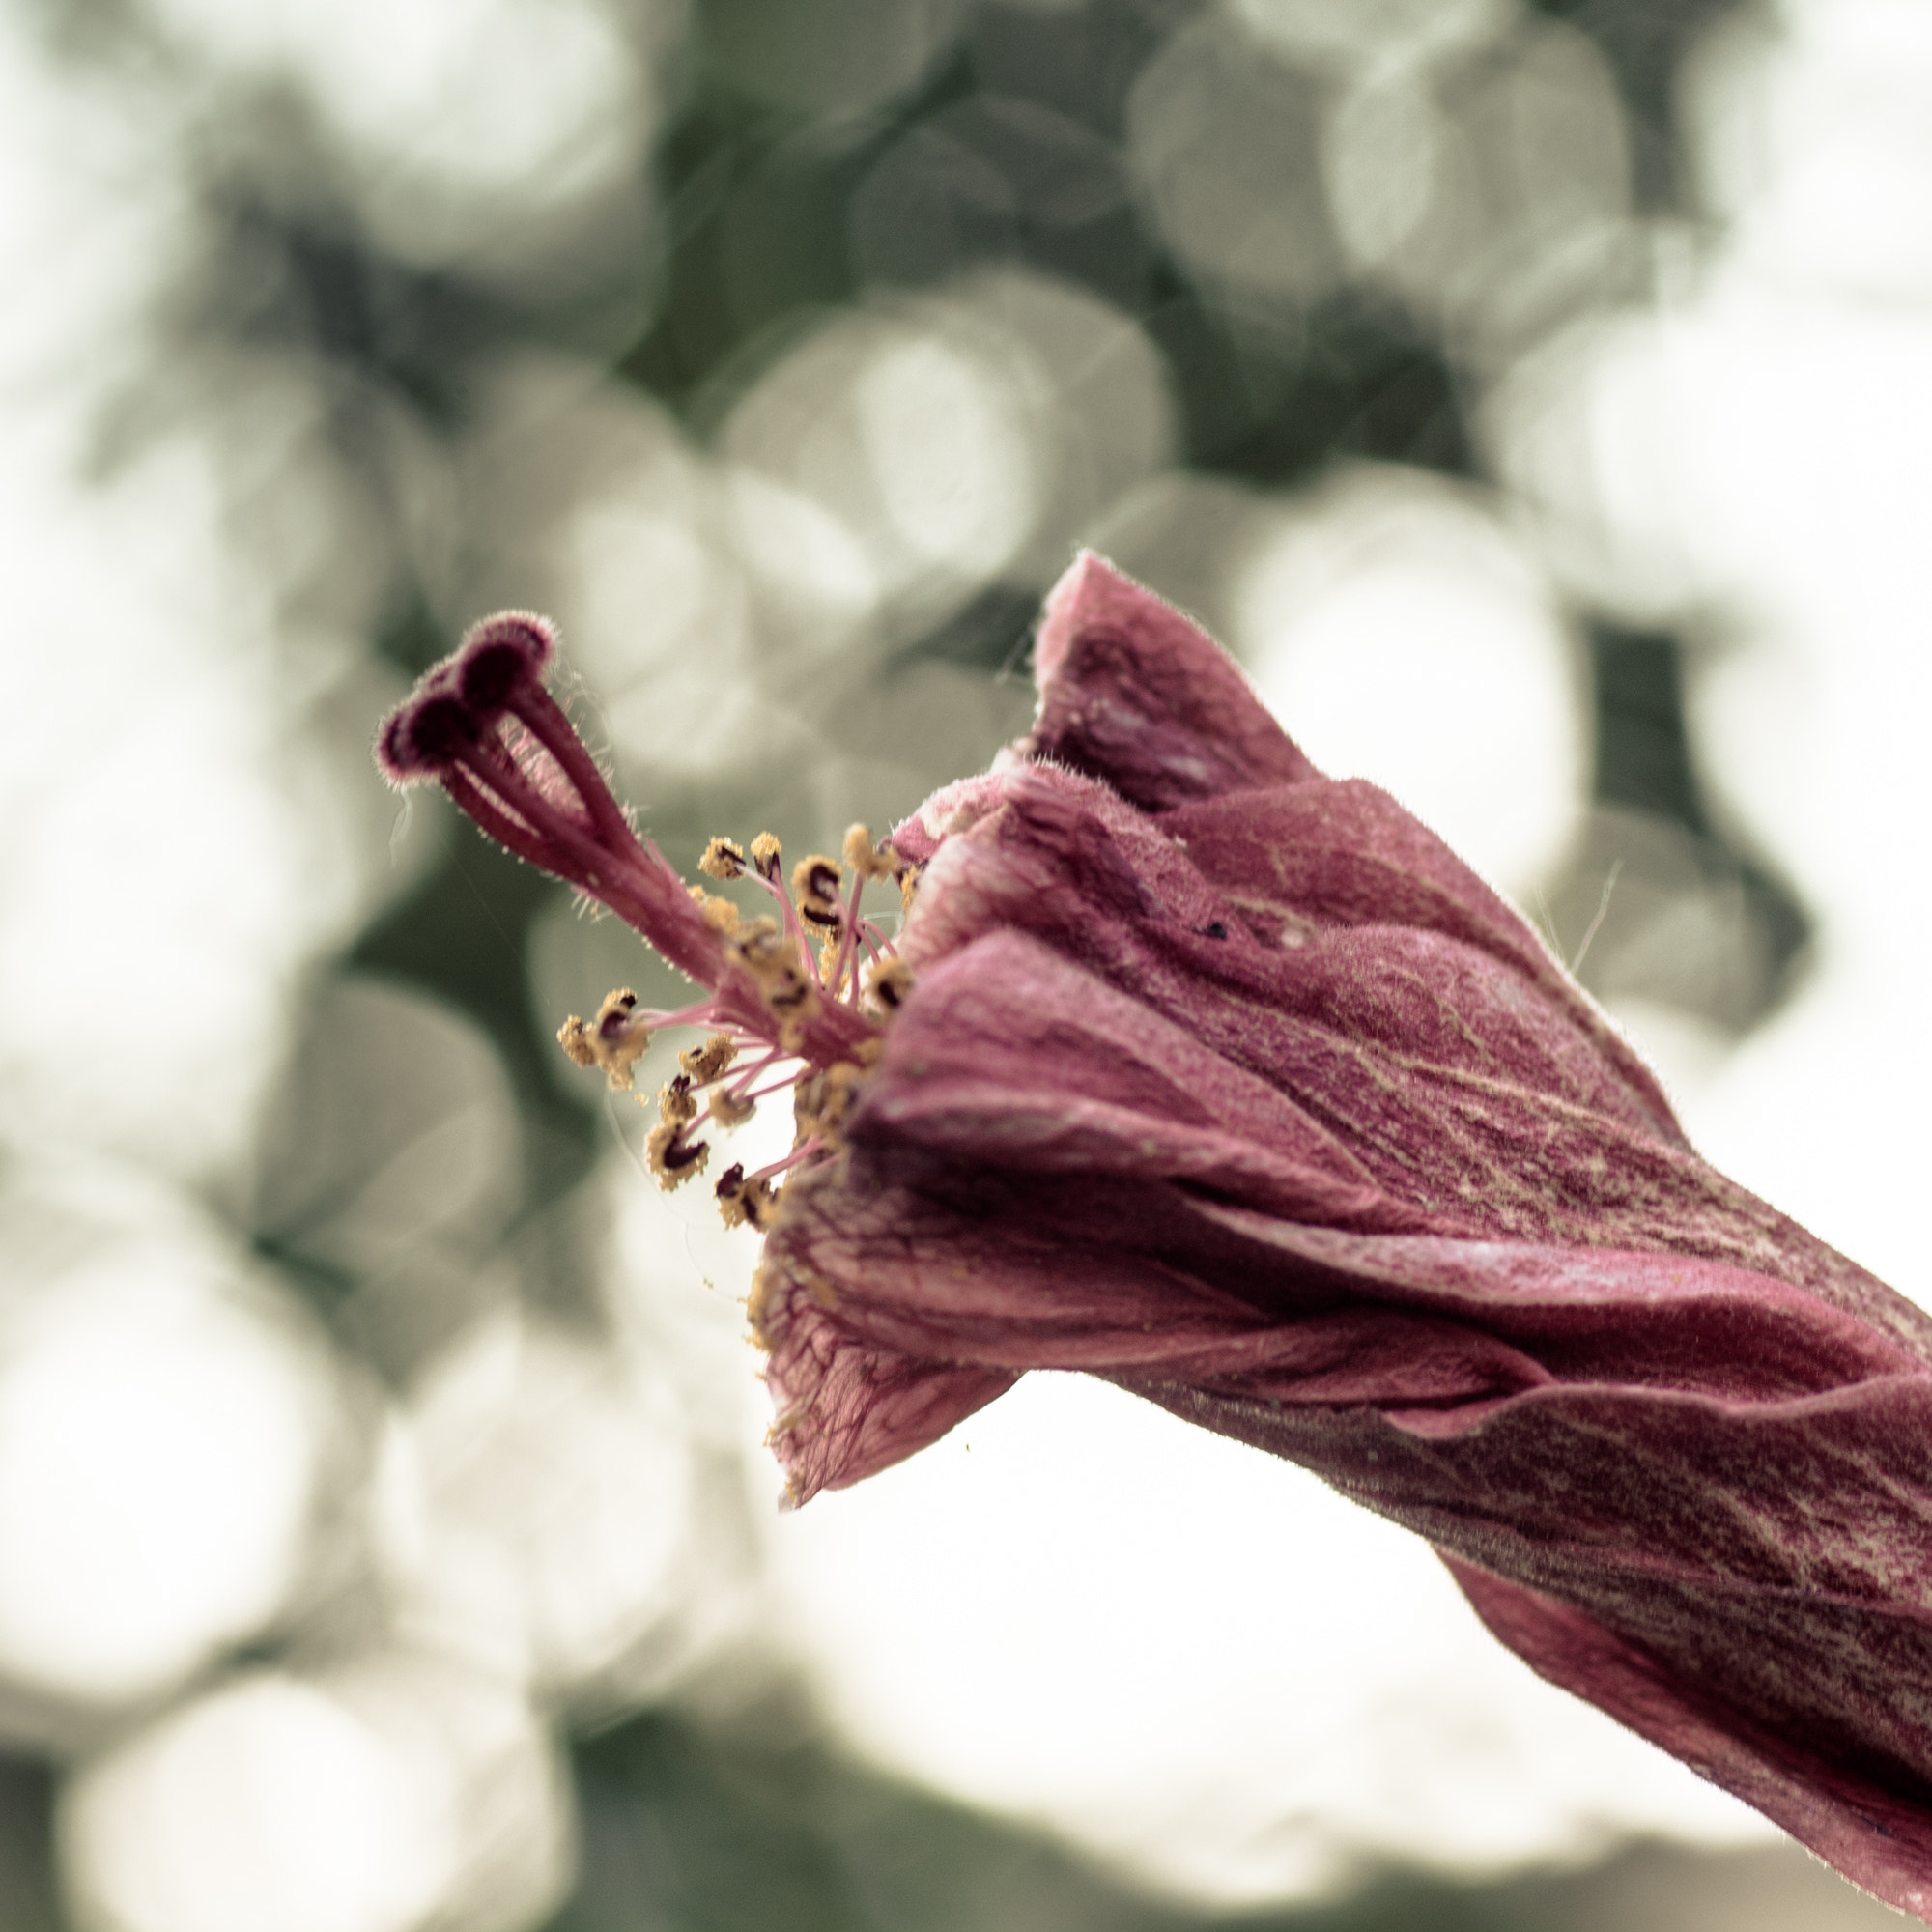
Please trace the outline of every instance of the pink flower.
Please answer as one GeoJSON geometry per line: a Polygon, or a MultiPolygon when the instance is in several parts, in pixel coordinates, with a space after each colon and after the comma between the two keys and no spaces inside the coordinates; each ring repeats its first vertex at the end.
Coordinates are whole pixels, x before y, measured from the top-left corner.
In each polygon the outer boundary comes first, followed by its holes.
{"type": "Polygon", "coordinates": [[[720,1180],[726,1212],[770,1228],[752,1303],[779,1412],[773,1435],[796,1499],[858,1480],[928,1443],[1036,1366],[1092,1371],[1206,1427],[1291,1459],[1435,1545],[1492,1631],[1530,1663],[1764,1811],[1857,1883],[1932,1923],[1932,1319],[1709,1167],[1690,1148],[1655,1080],[1513,911],[1380,790],[1323,778],[1283,734],[1217,646],[1182,616],[1090,555],[1052,593],[1037,643],[1038,722],[989,774],[939,792],[879,850],[855,827],[858,885],[800,867],[796,912],[777,887],[776,845],[752,861],[785,916],[758,929],[691,898],[654,847],[637,839],[539,683],[549,637],[532,618],[494,619],[390,721],[382,757],[397,780],[438,777],[485,830],[614,907],[708,991],[681,1015],[640,1016],[619,1000],[564,1043],[626,1080],[644,1026],[678,1020],[721,1029],[663,1097],[654,1149],[668,1181],[701,1164],[696,1087],[724,1122],[797,1075],[802,1130],[786,1172],[720,1180]],[[860,916],[859,885],[895,867],[918,885],[895,950],[860,916]],[[727,1080],[708,1063],[751,1048],[753,1065],[727,1080]]]}

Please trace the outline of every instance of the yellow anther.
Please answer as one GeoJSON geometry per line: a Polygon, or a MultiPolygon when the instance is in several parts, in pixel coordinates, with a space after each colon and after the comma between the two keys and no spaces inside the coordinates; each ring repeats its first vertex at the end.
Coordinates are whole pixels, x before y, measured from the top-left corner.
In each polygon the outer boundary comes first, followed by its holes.
{"type": "Polygon", "coordinates": [[[652,1129],[646,1141],[646,1152],[650,1167],[664,1188],[669,1190],[702,1171],[708,1157],[709,1148],[706,1142],[690,1143],[684,1139],[684,1125],[666,1122],[652,1129]]]}
{"type": "Polygon", "coordinates": [[[763,832],[753,841],[750,854],[752,863],[760,875],[769,880],[776,880],[782,848],[779,839],[769,832],[763,832]]]}
{"type": "Polygon", "coordinates": [[[679,1066],[695,1086],[704,1086],[719,1078],[735,1058],[738,1047],[727,1034],[719,1033],[711,1036],[703,1046],[685,1049],[679,1053],[679,1066]]]}
{"type": "Polygon", "coordinates": [[[802,1022],[817,1012],[819,1005],[817,992],[812,982],[789,963],[782,978],[775,977],[766,982],[762,989],[767,1007],[782,1020],[802,1022]]]}
{"type": "Polygon", "coordinates": [[[708,1112],[721,1128],[729,1129],[752,1118],[756,1111],[755,1102],[734,1096],[728,1089],[721,1088],[711,1095],[708,1112]]]}
{"type": "Polygon", "coordinates": [[[557,1041],[570,1059],[579,1066],[587,1068],[597,1064],[597,1056],[589,1029],[580,1015],[571,1014],[556,1032],[557,1041]]]}
{"type": "Polygon", "coordinates": [[[741,923],[741,914],[733,901],[710,894],[702,887],[694,886],[687,889],[691,896],[699,907],[707,923],[713,931],[727,939],[737,931],[741,923]]]}
{"type": "MultiPolygon", "coordinates": [[[[775,1209],[775,1198],[770,1182],[762,1178],[746,1179],[741,1165],[734,1165],[716,1182],[715,1193],[721,1215],[726,1227],[749,1225],[760,1232],[769,1226],[775,1209]]],[[[755,1281],[753,1293],[758,1293],[755,1281]]]]}
{"type": "Polygon", "coordinates": [[[774,920],[761,916],[729,937],[740,960],[755,980],[765,1004],[782,1022],[779,1043],[786,1052],[795,1051],[801,1042],[803,1025],[818,1009],[818,995],[791,937],[781,933],[774,920]]]}
{"type": "Polygon", "coordinates": [[[902,959],[895,957],[873,961],[867,976],[866,996],[869,1003],[887,1013],[896,1011],[912,989],[914,978],[911,970],[902,959]]]}
{"type": "Polygon", "coordinates": [[[838,896],[843,882],[838,863],[823,855],[814,854],[801,861],[793,869],[791,881],[792,894],[801,919],[809,924],[837,930],[842,923],[842,911],[838,896]]]}
{"type": "Polygon", "coordinates": [[[868,828],[863,824],[854,824],[848,828],[844,838],[843,848],[845,863],[862,877],[869,881],[878,881],[894,876],[897,868],[895,863],[875,845],[868,828]]]}
{"type": "Polygon", "coordinates": [[[579,1015],[570,1015],[555,1036],[566,1054],[580,1066],[602,1066],[611,1088],[621,1090],[631,1086],[634,1065],[649,1046],[650,1033],[644,1022],[632,1017],[638,999],[630,988],[621,988],[607,994],[594,1022],[586,1023],[579,1015]]]}
{"type": "Polygon", "coordinates": [[[746,968],[761,981],[792,970],[792,949],[787,938],[781,934],[776,921],[767,915],[739,925],[732,937],[733,949],[746,968]]]}
{"type": "Polygon", "coordinates": [[[799,1079],[794,1089],[794,1115],[799,1140],[815,1137],[830,1148],[840,1145],[840,1128],[850,1107],[855,1088],[863,1076],[864,1069],[850,1063],[840,1061],[826,1068],[810,1071],[799,1079]]]}
{"type": "Polygon", "coordinates": [[[710,839],[698,864],[698,869],[709,876],[723,880],[741,877],[747,868],[746,857],[742,849],[727,839],[716,837],[710,839]]]}
{"type": "Polygon", "coordinates": [[[659,1091],[658,1100],[661,1122],[674,1128],[685,1126],[696,1118],[698,1107],[692,1094],[690,1077],[680,1073],[659,1091]]]}

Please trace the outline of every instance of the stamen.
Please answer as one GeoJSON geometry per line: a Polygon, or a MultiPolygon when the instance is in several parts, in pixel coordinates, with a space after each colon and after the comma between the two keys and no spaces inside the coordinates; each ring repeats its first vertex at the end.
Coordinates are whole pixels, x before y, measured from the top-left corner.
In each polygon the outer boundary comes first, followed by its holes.
{"type": "Polygon", "coordinates": [[[680,1130],[695,1121],[698,1113],[697,1103],[692,1094],[692,1084],[688,1075],[679,1073],[660,1090],[658,1100],[661,1122],[680,1130]]]}
{"type": "Polygon", "coordinates": [[[732,949],[757,983],[766,1007],[780,1019],[779,1045],[793,1052],[802,1038],[802,1027],[819,1009],[818,988],[809,967],[803,965],[797,942],[789,935],[781,935],[775,921],[761,917],[740,929],[731,939],[732,949]]]}
{"type": "Polygon", "coordinates": [[[747,1178],[741,1163],[728,1168],[716,1184],[714,1190],[725,1227],[748,1225],[761,1232],[769,1226],[775,1210],[775,1198],[769,1180],[758,1177],[747,1178]]]}
{"type": "Polygon", "coordinates": [[[679,1056],[679,1066],[695,1085],[705,1086],[717,1080],[730,1065],[738,1052],[738,1045],[729,1035],[719,1033],[713,1035],[702,1046],[682,1050],[679,1056]]]}
{"type": "Polygon", "coordinates": [[[913,974],[904,961],[896,957],[875,959],[866,977],[866,999],[886,1013],[897,1011],[913,986],[913,974]]]}
{"type": "Polygon", "coordinates": [[[843,876],[838,863],[822,855],[812,855],[798,863],[792,872],[791,889],[801,919],[815,926],[836,932],[843,921],[838,897],[843,876]]]}
{"type": "Polygon", "coordinates": [[[767,915],[740,924],[733,936],[732,945],[737,956],[760,982],[781,972],[788,965],[789,943],[781,933],[778,923],[767,915]]]}
{"type": "Polygon", "coordinates": [[[856,823],[849,827],[844,837],[843,849],[845,863],[865,881],[882,881],[895,875],[899,867],[874,843],[868,828],[863,824],[856,823]]]}
{"type": "Polygon", "coordinates": [[[684,1125],[665,1122],[651,1130],[646,1142],[646,1154],[652,1171],[667,1190],[674,1188],[703,1170],[709,1151],[708,1142],[687,1142],[684,1125]]]}
{"type": "Polygon", "coordinates": [[[863,1069],[847,1062],[823,1069],[811,1069],[801,1075],[794,1090],[794,1118],[801,1140],[818,1142],[831,1149],[841,1145],[839,1128],[851,1103],[853,1089],[863,1069]]]}
{"type": "Polygon", "coordinates": [[[593,1023],[587,1025],[579,1015],[570,1015],[555,1036],[566,1054],[580,1066],[601,1066],[611,1090],[628,1089],[632,1082],[634,1065],[649,1046],[651,1032],[643,1017],[636,1015],[637,996],[630,988],[621,988],[607,995],[593,1023]]]}
{"type": "Polygon", "coordinates": [[[707,875],[721,880],[742,877],[747,869],[746,856],[738,846],[725,838],[714,837],[708,843],[698,862],[698,868],[707,875]]]}
{"type": "MultiPolygon", "coordinates": [[[[779,860],[781,847],[768,832],[753,842],[753,851],[756,877],[780,907],[783,920],[783,928],[799,961],[803,962],[803,971],[815,988],[819,983],[816,966],[811,960],[806,930],[790,895],[779,881],[779,860]]],[[[758,921],[753,924],[769,926],[770,921],[758,921]]]]}

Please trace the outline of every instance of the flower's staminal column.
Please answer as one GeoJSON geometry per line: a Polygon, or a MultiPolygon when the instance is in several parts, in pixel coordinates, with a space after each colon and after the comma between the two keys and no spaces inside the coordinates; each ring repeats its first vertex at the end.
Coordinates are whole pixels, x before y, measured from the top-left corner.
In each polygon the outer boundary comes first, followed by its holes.
{"type": "Polygon", "coordinates": [[[572,1014],[558,1031],[559,1045],[580,1065],[602,1068],[613,1089],[627,1089],[654,1033],[668,1027],[709,1027],[711,1039],[680,1054],[680,1069],[656,1096],[660,1118],[645,1143],[652,1169],[667,1187],[703,1172],[710,1149],[699,1130],[739,1125],[764,1097],[791,1089],[798,1094],[799,1141],[789,1158],[751,1177],[734,1165],[716,1186],[726,1224],[768,1225],[778,1175],[830,1153],[851,1084],[873,1059],[895,998],[862,998],[855,949],[889,958],[892,945],[858,913],[863,885],[908,869],[856,826],[846,839],[856,874],[848,904],[839,863],[815,854],[796,867],[792,895],[781,883],[781,844],[767,832],[745,849],[714,838],[698,865],[709,877],[753,880],[776,901],[779,916],[746,920],[730,900],[686,885],[654,843],[639,835],[543,678],[556,652],[554,628],[531,612],[503,612],[479,624],[386,721],[376,744],[379,768],[399,788],[433,781],[491,838],[620,915],[669,963],[699,983],[705,996],[677,1010],[642,1010],[628,987],[609,994],[591,1022],[572,1014]],[[745,1049],[761,1050],[746,1075],[728,1083],[724,1076],[745,1049]]]}

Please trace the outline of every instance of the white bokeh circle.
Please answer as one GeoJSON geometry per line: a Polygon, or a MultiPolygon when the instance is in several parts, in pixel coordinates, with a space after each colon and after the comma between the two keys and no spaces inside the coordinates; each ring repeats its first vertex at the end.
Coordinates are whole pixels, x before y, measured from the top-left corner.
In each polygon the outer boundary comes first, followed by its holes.
{"type": "Polygon", "coordinates": [[[317,1686],[277,1673],[246,1678],[173,1713],[83,1770],[63,1795],[59,1846],[70,1896],[101,1932],[403,1932],[421,1924],[452,1889],[459,1861],[455,1783],[425,1776],[411,1756],[317,1686]]]}
{"type": "Polygon", "coordinates": [[[1310,497],[1287,501],[1256,540],[1236,582],[1235,642],[1269,706],[1311,757],[1331,776],[1367,778],[1383,786],[1496,885],[1526,892],[1572,838],[1587,784],[1588,752],[1576,650],[1539,566],[1475,491],[1417,472],[1365,468],[1340,476],[1310,497]]]}
{"type": "Polygon", "coordinates": [[[326,1375],[319,1352],[256,1299],[233,1294],[205,1255],[132,1244],[108,1249],[55,1283],[0,1332],[0,1670],[19,1688],[86,1708],[132,1702],[155,1694],[272,1620],[297,1587],[325,1474],[326,1375]]]}

